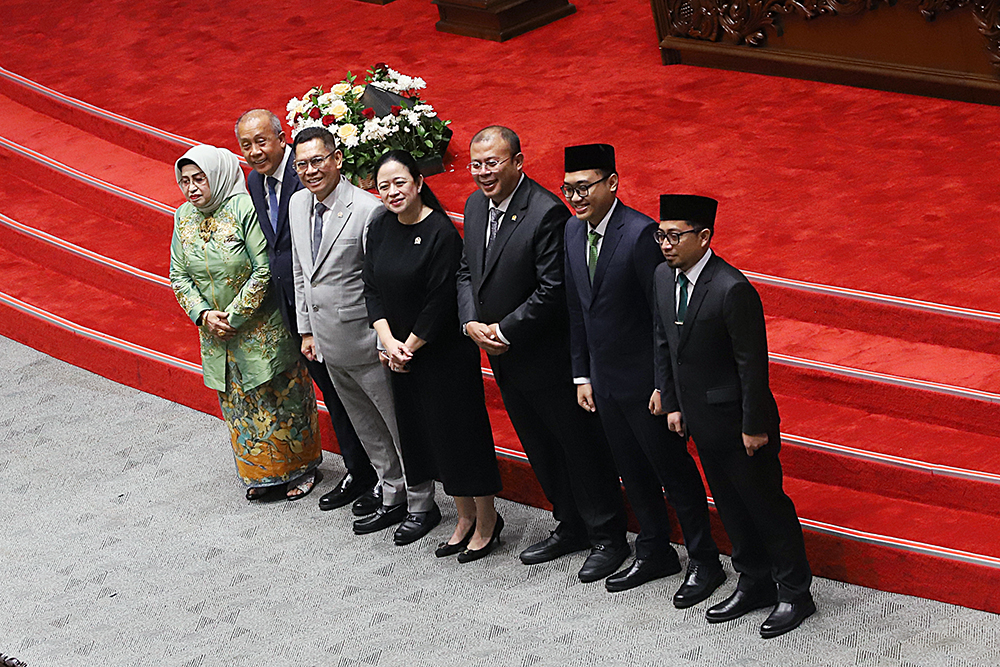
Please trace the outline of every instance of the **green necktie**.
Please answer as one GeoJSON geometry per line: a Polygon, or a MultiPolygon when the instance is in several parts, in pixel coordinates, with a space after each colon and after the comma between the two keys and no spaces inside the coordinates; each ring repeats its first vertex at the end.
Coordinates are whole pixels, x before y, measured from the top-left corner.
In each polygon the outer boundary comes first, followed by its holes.
{"type": "Polygon", "coordinates": [[[678,324],[683,324],[688,303],[688,286],[690,282],[686,275],[681,271],[678,272],[677,280],[680,286],[676,320],[678,324]]]}
{"type": "Polygon", "coordinates": [[[590,230],[588,234],[589,238],[588,249],[588,266],[590,282],[593,284],[594,277],[599,254],[598,243],[601,239],[601,235],[595,231],[590,230]]]}

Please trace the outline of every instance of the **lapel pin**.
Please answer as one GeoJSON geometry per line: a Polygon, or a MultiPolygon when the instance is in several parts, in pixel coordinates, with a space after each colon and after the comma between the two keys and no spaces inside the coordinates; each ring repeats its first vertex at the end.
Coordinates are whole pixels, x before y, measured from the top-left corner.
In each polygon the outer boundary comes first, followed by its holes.
{"type": "Polygon", "coordinates": [[[417,236],[414,240],[414,245],[418,245],[421,244],[421,237],[417,236]]]}
{"type": "Polygon", "coordinates": [[[342,218],[343,216],[343,212],[338,212],[338,218],[342,218]]]}
{"type": "Polygon", "coordinates": [[[516,221],[517,217],[516,213],[515,215],[512,215],[512,221],[516,221]]]}

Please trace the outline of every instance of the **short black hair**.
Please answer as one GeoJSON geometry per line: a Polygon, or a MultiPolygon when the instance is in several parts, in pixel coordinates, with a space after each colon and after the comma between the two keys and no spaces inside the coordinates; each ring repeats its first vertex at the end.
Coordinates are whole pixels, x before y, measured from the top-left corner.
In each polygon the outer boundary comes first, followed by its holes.
{"type": "Polygon", "coordinates": [[[333,152],[340,149],[336,139],[332,133],[325,128],[319,127],[309,127],[300,131],[296,137],[292,147],[293,154],[299,145],[316,139],[320,139],[328,151],[333,152]]]}

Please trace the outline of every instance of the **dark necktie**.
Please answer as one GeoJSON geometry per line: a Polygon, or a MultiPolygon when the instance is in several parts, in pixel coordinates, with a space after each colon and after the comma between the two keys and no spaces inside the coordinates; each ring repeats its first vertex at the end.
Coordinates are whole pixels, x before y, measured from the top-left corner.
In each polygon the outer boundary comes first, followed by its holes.
{"type": "Polygon", "coordinates": [[[601,238],[600,234],[593,230],[589,230],[588,235],[589,240],[588,247],[588,266],[590,281],[593,284],[599,253],[598,244],[601,238]]]}
{"type": "Polygon", "coordinates": [[[686,313],[688,302],[688,287],[690,282],[686,275],[680,270],[677,276],[677,281],[680,287],[679,292],[679,296],[677,308],[677,316],[676,320],[678,324],[683,324],[686,313]]]}
{"type": "Polygon", "coordinates": [[[323,229],[323,215],[328,208],[322,202],[318,202],[315,206],[315,213],[313,226],[312,255],[313,262],[315,263],[318,254],[322,239],[323,229]]]}
{"type": "Polygon", "coordinates": [[[489,208],[489,226],[487,244],[487,248],[488,250],[497,233],[501,216],[504,215],[502,211],[495,207],[489,208]]]}
{"type": "Polygon", "coordinates": [[[277,232],[278,212],[278,203],[276,189],[278,181],[274,176],[268,176],[266,180],[268,192],[269,216],[272,229],[275,233],[277,232]]]}

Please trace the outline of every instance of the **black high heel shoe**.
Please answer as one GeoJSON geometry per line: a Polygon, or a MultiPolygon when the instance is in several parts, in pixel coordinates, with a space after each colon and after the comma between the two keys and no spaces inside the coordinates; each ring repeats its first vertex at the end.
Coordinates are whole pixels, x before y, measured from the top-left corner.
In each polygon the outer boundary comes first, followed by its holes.
{"type": "Polygon", "coordinates": [[[500,534],[504,526],[504,521],[498,513],[495,526],[490,541],[483,547],[479,549],[471,549],[467,548],[460,552],[457,557],[458,562],[463,563],[471,562],[482,558],[489,554],[496,547],[500,545],[500,534]]]}
{"type": "Polygon", "coordinates": [[[451,556],[459,553],[464,550],[474,534],[476,526],[475,520],[470,528],[459,543],[451,544],[446,541],[439,544],[434,553],[436,557],[441,558],[451,556]]]}

